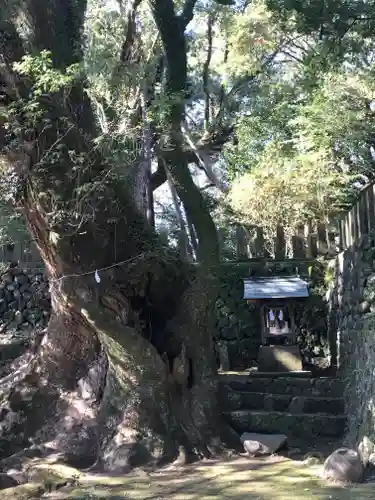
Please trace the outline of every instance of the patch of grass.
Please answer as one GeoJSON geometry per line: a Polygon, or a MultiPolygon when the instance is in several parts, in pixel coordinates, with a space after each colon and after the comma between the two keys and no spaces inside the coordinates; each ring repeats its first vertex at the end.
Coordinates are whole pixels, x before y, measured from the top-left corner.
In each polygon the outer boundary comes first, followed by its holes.
{"type": "Polygon", "coordinates": [[[1,491],[2,500],[31,500],[35,498],[40,498],[44,491],[45,491],[42,485],[38,483],[29,483],[22,485],[5,489],[1,491]]]}
{"type": "MultiPolygon", "coordinates": [[[[341,487],[326,483],[319,478],[319,466],[308,466],[304,463],[278,457],[272,457],[264,459],[255,459],[237,458],[227,461],[207,461],[180,468],[171,466],[155,472],[135,472],[125,475],[80,474],[77,483],[50,494],[50,499],[85,500],[244,500],[324,500],[374,500],[374,483],[347,487],[341,487]]],[[[77,478],[77,472],[74,468],[69,475],[66,467],[63,476],[77,478]]],[[[19,499],[7,496],[6,498],[19,499]]]]}

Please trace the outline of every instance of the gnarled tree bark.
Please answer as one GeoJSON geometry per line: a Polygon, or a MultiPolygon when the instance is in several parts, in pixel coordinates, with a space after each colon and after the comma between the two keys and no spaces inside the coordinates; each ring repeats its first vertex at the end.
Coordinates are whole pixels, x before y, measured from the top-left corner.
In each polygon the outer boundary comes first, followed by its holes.
{"type": "MultiPolygon", "coordinates": [[[[47,48],[52,52],[53,69],[63,74],[68,66],[81,60],[81,28],[86,6],[85,1],[52,0],[47,10],[36,0],[22,3],[22,15],[30,18],[32,27],[26,45],[18,30],[16,1],[1,11],[0,52],[3,58],[0,67],[0,87],[7,109],[12,111],[3,122],[0,149],[3,158],[10,160],[18,181],[18,204],[24,212],[30,231],[38,246],[49,274],[53,312],[45,337],[26,377],[8,391],[6,407],[10,425],[0,434],[0,444],[7,444],[7,454],[18,451],[32,441],[60,450],[69,461],[87,457],[87,466],[99,461],[110,469],[176,457],[182,446],[187,455],[209,456],[223,440],[236,447],[237,437],[221,418],[216,396],[217,382],[211,332],[217,285],[213,268],[219,259],[216,229],[192,180],[186,162],[181,162],[183,105],[178,100],[172,105],[169,120],[172,149],[167,156],[167,165],[178,194],[189,214],[196,230],[202,266],[193,266],[183,262],[169,249],[162,245],[153,229],[135,206],[124,177],[104,161],[94,144],[95,134],[94,120],[81,77],[68,82],[68,87],[36,94],[32,74],[25,78],[14,72],[13,63],[20,60],[29,48],[36,54],[47,48]],[[22,440],[11,440],[20,429],[10,417],[22,407],[21,425],[33,420],[22,440]],[[31,119],[24,112],[31,99],[41,112],[31,119]],[[32,394],[32,402],[23,400],[25,394],[32,394]]],[[[169,66],[168,93],[183,90],[186,80],[186,56],[183,33],[171,1],[153,0],[151,4],[162,37],[169,66]]]]}

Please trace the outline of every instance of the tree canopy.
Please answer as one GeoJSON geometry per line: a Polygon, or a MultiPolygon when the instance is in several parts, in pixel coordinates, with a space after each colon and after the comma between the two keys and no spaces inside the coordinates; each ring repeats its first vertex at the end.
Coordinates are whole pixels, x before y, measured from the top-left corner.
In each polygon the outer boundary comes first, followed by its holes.
{"type": "MultiPolygon", "coordinates": [[[[82,64],[70,67],[70,72],[86,74],[85,91],[90,99],[99,133],[96,138],[96,147],[128,177],[134,175],[133,158],[142,156],[150,169],[147,200],[149,219],[159,227],[169,228],[171,243],[180,246],[185,257],[196,259],[200,241],[191,214],[194,209],[185,192],[169,181],[165,173],[169,112],[177,100],[183,101],[182,126],[184,160],[194,181],[190,186],[202,204],[215,205],[214,224],[224,234],[228,234],[234,219],[250,226],[268,220],[267,232],[271,235],[278,218],[291,232],[296,224],[308,221],[331,223],[340,212],[350,205],[360,189],[373,180],[373,39],[374,21],[371,14],[372,2],[291,2],[256,0],[249,2],[203,2],[169,3],[181,16],[186,38],[186,68],[170,68],[175,53],[162,54],[168,34],[161,31],[150,4],[142,1],[124,2],[90,0],[85,11],[84,34],[85,40],[82,64]]],[[[51,52],[29,55],[17,67],[22,72],[39,71],[38,85],[48,85],[57,76],[52,70],[45,72],[51,52]]]]}

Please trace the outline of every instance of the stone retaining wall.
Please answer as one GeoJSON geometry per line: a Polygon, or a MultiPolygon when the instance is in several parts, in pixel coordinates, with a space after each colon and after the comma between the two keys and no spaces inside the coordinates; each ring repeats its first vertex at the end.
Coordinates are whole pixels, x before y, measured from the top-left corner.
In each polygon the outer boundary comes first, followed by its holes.
{"type": "Polygon", "coordinates": [[[47,325],[50,314],[50,298],[48,281],[46,276],[42,270],[27,270],[16,267],[12,267],[0,273],[0,330],[22,329],[29,329],[37,327],[43,327],[47,325]]]}
{"type": "Polygon", "coordinates": [[[365,462],[370,460],[375,462],[375,314],[375,232],[361,238],[347,250],[338,256],[334,263],[334,278],[330,293],[332,332],[337,332],[337,356],[340,375],[346,386],[345,393],[347,420],[346,444],[351,447],[359,446],[365,462]]]}

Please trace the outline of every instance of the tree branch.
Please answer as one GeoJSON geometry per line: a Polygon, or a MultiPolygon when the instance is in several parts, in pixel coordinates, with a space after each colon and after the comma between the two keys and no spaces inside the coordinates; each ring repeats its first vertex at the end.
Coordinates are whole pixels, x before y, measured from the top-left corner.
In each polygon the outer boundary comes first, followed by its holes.
{"type": "Polygon", "coordinates": [[[194,16],[194,8],[197,1],[198,0],[185,0],[185,2],[182,13],[180,16],[180,20],[183,31],[184,31],[189,23],[190,23],[194,16]]]}
{"type": "MultiPolygon", "coordinates": [[[[190,149],[184,149],[183,153],[186,160],[189,164],[194,164],[200,169],[205,171],[207,176],[210,180],[214,179],[213,183],[220,191],[224,192],[228,189],[216,177],[214,173],[210,174],[211,170],[209,156],[220,153],[224,145],[228,140],[234,131],[234,127],[224,127],[217,131],[209,133],[195,143],[191,138],[189,134],[187,125],[183,124],[182,129],[188,133],[184,133],[186,141],[190,149]]],[[[158,163],[157,170],[151,175],[151,186],[152,190],[155,190],[165,183],[167,179],[165,174],[165,170],[161,160],[164,156],[163,149],[158,149],[158,163]]]]}
{"type": "Polygon", "coordinates": [[[157,189],[159,187],[166,182],[167,179],[163,161],[161,157],[159,157],[157,163],[157,170],[151,176],[151,188],[153,191],[157,189]]]}
{"type": "MultiPolygon", "coordinates": [[[[221,82],[220,88],[219,107],[219,114],[221,109],[223,109],[224,105],[225,97],[225,88],[223,84],[221,82]]],[[[228,33],[226,33],[225,47],[224,52],[224,59],[223,57],[224,66],[227,63],[229,54],[229,50],[228,33]]],[[[218,123],[217,118],[215,121],[217,125],[218,123]]]]}
{"type": "Polygon", "coordinates": [[[182,126],[182,130],[184,134],[186,141],[191,148],[194,153],[196,157],[196,161],[202,170],[204,170],[209,180],[223,193],[227,191],[227,188],[224,183],[219,180],[215,174],[212,168],[211,161],[208,154],[198,150],[192,139],[190,135],[187,127],[185,123],[182,126]]]}
{"type": "Polygon", "coordinates": [[[164,149],[162,155],[172,179],[178,195],[183,203],[184,207],[196,230],[199,243],[199,250],[198,259],[207,266],[219,262],[219,248],[216,228],[201,192],[193,181],[184,152],[184,138],[181,128],[181,124],[184,118],[185,106],[184,101],[186,89],[187,73],[187,59],[185,38],[180,19],[175,13],[173,0],[150,0],[153,15],[163,43],[167,66],[166,93],[169,99],[167,126],[169,144],[164,149]]]}
{"type": "Polygon", "coordinates": [[[183,217],[183,213],[180,206],[180,201],[175,187],[172,179],[164,162],[163,161],[165,171],[169,186],[172,197],[173,203],[178,221],[180,227],[179,234],[180,255],[182,259],[187,261],[192,260],[192,249],[189,241],[185,222],[183,217]]]}
{"type": "MultiPolygon", "coordinates": [[[[164,154],[162,150],[158,150],[158,156],[157,169],[151,176],[151,189],[154,191],[162,185],[167,181],[163,160],[163,156],[164,154]]],[[[184,155],[186,156],[186,160],[189,164],[193,163],[199,168],[203,169],[203,168],[198,156],[194,150],[185,150],[184,155]]]]}
{"type": "Polygon", "coordinates": [[[199,249],[198,242],[196,235],[195,229],[191,220],[186,212],[185,213],[186,217],[188,226],[188,230],[190,237],[191,244],[193,252],[193,256],[197,257],[199,249]]]}
{"type": "Polygon", "coordinates": [[[204,119],[204,127],[207,132],[209,130],[210,122],[210,104],[209,77],[209,69],[212,56],[213,29],[214,19],[213,14],[209,13],[207,21],[207,33],[206,31],[207,39],[207,50],[206,59],[203,66],[203,72],[202,76],[203,84],[203,88],[205,96],[204,119]]]}
{"type": "Polygon", "coordinates": [[[136,16],[136,12],[142,0],[134,0],[132,5],[128,11],[127,16],[126,34],[125,39],[122,46],[120,58],[120,62],[124,63],[132,59],[132,53],[135,40],[136,30],[136,22],[135,24],[136,16]]]}
{"type": "Polygon", "coordinates": [[[301,64],[303,64],[303,59],[299,58],[299,57],[291,53],[288,50],[284,49],[280,51],[282,52],[281,53],[289,57],[297,62],[301,64]]]}
{"type": "Polygon", "coordinates": [[[200,188],[202,190],[200,191],[205,191],[205,190],[210,188],[215,187],[215,184],[211,182],[200,188]]]}

